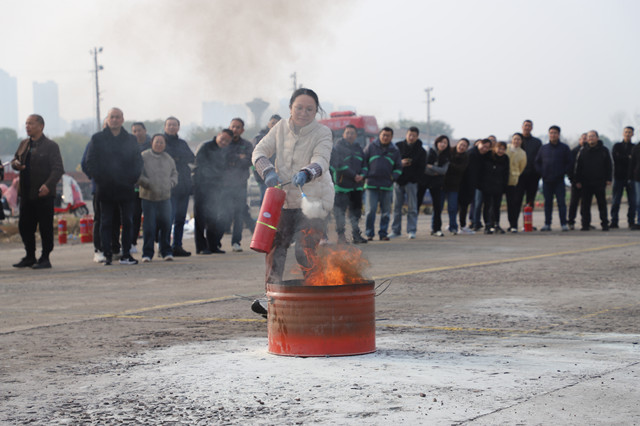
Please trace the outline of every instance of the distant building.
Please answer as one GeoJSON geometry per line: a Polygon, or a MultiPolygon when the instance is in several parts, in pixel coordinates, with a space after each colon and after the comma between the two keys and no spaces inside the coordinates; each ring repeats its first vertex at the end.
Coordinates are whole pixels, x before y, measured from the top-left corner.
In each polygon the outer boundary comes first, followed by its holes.
{"type": "Polygon", "coordinates": [[[52,137],[64,135],[64,129],[62,129],[62,124],[59,113],[59,100],[58,85],[52,81],[48,81],[43,83],[33,82],[33,103],[34,107],[33,112],[42,116],[45,121],[45,134],[52,137]]]}
{"type": "Polygon", "coordinates": [[[9,128],[19,132],[18,108],[17,81],[16,77],[11,77],[8,73],[1,69],[0,70],[0,128],[9,128]]]}
{"type": "Polygon", "coordinates": [[[239,117],[246,121],[249,116],[250,112],[247,106],[240,104],[226,104],[216,101],[202,102],[202,123],[203,127],[227,127],[232,119],[236,117],[239,117]]]}

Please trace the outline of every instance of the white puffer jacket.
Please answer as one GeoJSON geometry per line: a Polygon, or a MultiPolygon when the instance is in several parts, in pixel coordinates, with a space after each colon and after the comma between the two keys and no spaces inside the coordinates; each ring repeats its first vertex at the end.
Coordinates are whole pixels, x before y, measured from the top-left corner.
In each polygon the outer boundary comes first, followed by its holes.
{"type": "MultiPolygon", "coordinates": [[[[334,188],[329,169],[330,158],[333,145],[331,129],[315,121],[299,130],[299,134],[295,134],[290,120],[280,120],[256,146],[252,155],[252,161],[253,165],[259,157],[271,158],[276,153],[275,168],[281,182],[290,182],[296,173],[312,163],[319,164],[323,173],[303,186],[303,190],[309,201],[321,201],[323,210],[327,214],[332,210],[334,201],[334,188]]],[[[298,187],[289,184],[283,187],[287,194],[284,207],[288,209],[301,208],[301,195],[298,187]]]]}

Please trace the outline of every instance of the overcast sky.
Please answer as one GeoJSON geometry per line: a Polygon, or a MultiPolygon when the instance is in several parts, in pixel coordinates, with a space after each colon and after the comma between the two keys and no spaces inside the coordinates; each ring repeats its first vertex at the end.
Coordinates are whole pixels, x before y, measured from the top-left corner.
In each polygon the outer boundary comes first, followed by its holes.
{"type": "Polygon", "coordinates": [[[238,0],[131,1],[111,0],[3,0],[0,30],[0,67],[18,79],[20,121],[32,111],[32,82],[54,80],[59,84],[61,116],[67,120],[95,117],[91,50],[95,45],[105,48],[99,59],[105,70],[100,73],[104,114],[110,105],[122,107],[126,119],[155,119],[175,115],[186,123],[201,123],[201,101],[215,100],[240,104],[259,96],[273,104],[291,95],[291,72],[297,72],[298,82],[317,91],[322,101],[357,107],[358,113],[376,115],[380,124],[400,118],[426,120],[425,88],[433,87],[432,119],[447,121],[455,130],[452,136],[476,138],[493,133],[503,140],[519,129],[523,118],[534,120],[534,134],[544,133],[551,124],[561,125],[564,137],[571,140],[581,132],[594,128],[614,139],[619,139],[624,124],[640,125],[640,2],[631,0],[441,1],[370,0],[352,1],[238,0]]]}

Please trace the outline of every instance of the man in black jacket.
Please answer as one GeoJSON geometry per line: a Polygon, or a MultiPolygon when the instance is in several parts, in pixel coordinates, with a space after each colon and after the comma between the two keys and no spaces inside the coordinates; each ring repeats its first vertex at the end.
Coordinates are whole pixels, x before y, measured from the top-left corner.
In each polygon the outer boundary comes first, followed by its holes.
{"type": "Polygon", "coordinates": [[[629,170],[631,180],[635,188],[636,199],[635,210],[635,219],[636,217],[635,225],[631,228],[634,230],[640,230],[640,143],[636,144],[632,151],[629,170]]]}
{"type": "Polygon", "coordinates": [[[109,112],[107,118],[107,126],[101,131],[92,136],[87,154],[87,171],[90,178],[94,179],[101,212],[101,225],[100,232],[101,236],[102,250],[105,257],[105,265],[111,265],[113,256],[111,243],[114,211],[118,206],[122,224],[122,256],[119,263],[130,265],[139,263],[130,254],[131,243],[132,239],[134,201],[136,197],[134,187],[142,171],[143,163],[136,139],[122,127],[124,120],[122,111],[118,108],[112,108],[109,112]]]}
{"type": "Polygon", "coordinates": [[[611,158],[608,150],[599,139],[598,133],[594,130],[588,132],[587,137],[587,145],[580,152],[577,158],[575,178],[577,187],[582,190],[581,210],[582,222],[582,231],[586,231],[590,230],[591,217],[591,202],[594,195],[597,201],[603,231],[609,231],[609,226],[607,212],[605,189],[611,183],[612,171],[612,167],[611,158]]]}
{"type": "Polygon", "coordinates": [[[53,230],[54,201],[56,193],[56,185],[64,172],[63,162],[58,145],[43,134],[44,120],[40,115],[29,115],[26,121],[26,132],[29,137],[21,142],[11,163],[12,168],[20,173],[19,189],[20,202],[19,230],[27,255],[19,262],[12,266],[19,268],[30,267],[36,269],[51,268],[49,256],[54,247],[53,230]],[[36,262],[36,244],[35,233],[38,226],[42,242],[42,255],[36,262]]]}
{"type": "Polygon", "coordinates": [[[525,120],[522,125],[522,149],[527,153],[527,163],[524,170],[519,178],[516,194],[518,205],[522,206],[522,201],[526,196],[526,204],[529,204],[533,209],[535,205],[535,200],[539,182],[541,176],[537,171],[535,167],[535,159],[542,145],[540,140],[532,135],[533,124],[531,120],[525,120]]]}
{"type": "Polygon", "coordinates": [[[343,137],[333,148],[330,161],[330,167],[333,177],[335,193],[334,210],[333,210],[336,223],[336,231],[338,235],[338,243],[346,243],[345,230],[345,219],[347,208],[349,211],[349,215],[352,231],[352,240],[354,244],[368,243],[362,235],[358,224],[362,213],[362,200],[364,179],[363,175],[364,161],[364,153],[359,144],[355,143],[357,136],[357,130],[354,125],[348,124],[343,132],[343,137]]]}
{"type": "Polygon", "coordinates": [[[180,126],[180,121],[175,117],[171,116],[165,120],[164,131],[165,139],[167,143],[166,151],[174,160],[178,174],[178,185],[172,189],[172,198],[171,196],[172,209],[171,218],[172,216],[173,232],[172,251],[174,257],[188,257],[192,253],[184,249],[182,244],[184,228],[189,201],[192,190],[191,171],[190,164],[193,164],[195,157],[193,153],[185,140],[179,138],[178,133],[180,126]]]}
{"type": "MultiPolygon", "coordinates": [[[[244,131],[244,121],[237,117],[232,119],[229,128],[233,132],[234,136],[228,149],[227,154],[227,172],[225,178],[225,185],[230,189],[228,202],[232,205],[233,211],[232,248],[234,252],[242,252],[241,244],[243,227],[243,223],[248,222],[255,222],[250,217],[246,217],[249,213],[249,208],[247,204],[247,181],[250,175],[251,164],[251,157],[253,149],[253,145],[248,141],[241,137],[244,131]]],[[[252,227],[249,228],[253,231],[252,227]]]]}
{"type": "Polygon", "coordinates": [[[577,188],[575,180],[575,170],[577,157],[580,151],[587,143],[587,133],[582,133],[578,142],[578,145],[571,150],[571,166],[568,172],[568,176],[571,183],[570,201],[568,211],[568,226],[570,230],[575,230],[575,221],[577,214],[577,209],[581,199],[581,190],[577,188]]]}
{"type": "Polygon", "coordinates": [[[404,140],[396,144],[400,152],[402,160],[402,173],[398,179],[394,184],[394,213],[391,238],[401,236],[402,211],[405,195],[408,209],[407,214],[407,233],[409,239],[414,239],[417,231],[418,203],[417,195],[418,191],[418,183],[424,174],[426,163],[426,153],[422,141],[418,138],[420,130],[416,127],[410,127],[404,140]]]}
{"type": "Polygon", "coordinates": [[[610,228],[614,229],[619,227],[618,222],[619,211],[623,193],[626,189],[628,206],[627,216],[629,228],[633,228],[635,223],[635,209],[636,199],[635,186],[629,176],[630,162],[632,152],[634,145],[631,141],[634,134],[634,127],[626,126],[623,131],[623,141],[615,144],[612,149],[612,153],[614,169],[614,175],[612,191],[611,221],[610,228]]]}
{"type": "Polygon", "coordinates": [[[193,175],[194,189],[194,214],[196,233],[196,254],[226,253],[220,247],[220,242],[230,219],[231,212],[226,201],[224,178],[227,168],[227,149],[233,137],[233,132],[229,129],[224,129],[210,141],[203,144],[199,149],[196,155],[193,175]]]}

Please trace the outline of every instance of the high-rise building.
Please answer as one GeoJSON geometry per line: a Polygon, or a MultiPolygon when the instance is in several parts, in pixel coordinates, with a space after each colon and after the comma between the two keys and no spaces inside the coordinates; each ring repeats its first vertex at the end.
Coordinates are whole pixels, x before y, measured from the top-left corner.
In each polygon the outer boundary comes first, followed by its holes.
{"type": "Polygon", "coordinates": [[[52,81],[48,81],[43,83],[33,82],[33,102],[34,108],[33,113],[41,115],[45,121],[45,134],[51,137],[61,136],[64,132],[61,125],[61,121],[59,113],[59,96],[57,83],[52,81]]]}
{"type": "Polygon", "coordinates": [[[9,128],[18,132],[19,127],[18,112],[17,79],[11,76],[6,72],[0,68],[0,128],[9,128]]]}

